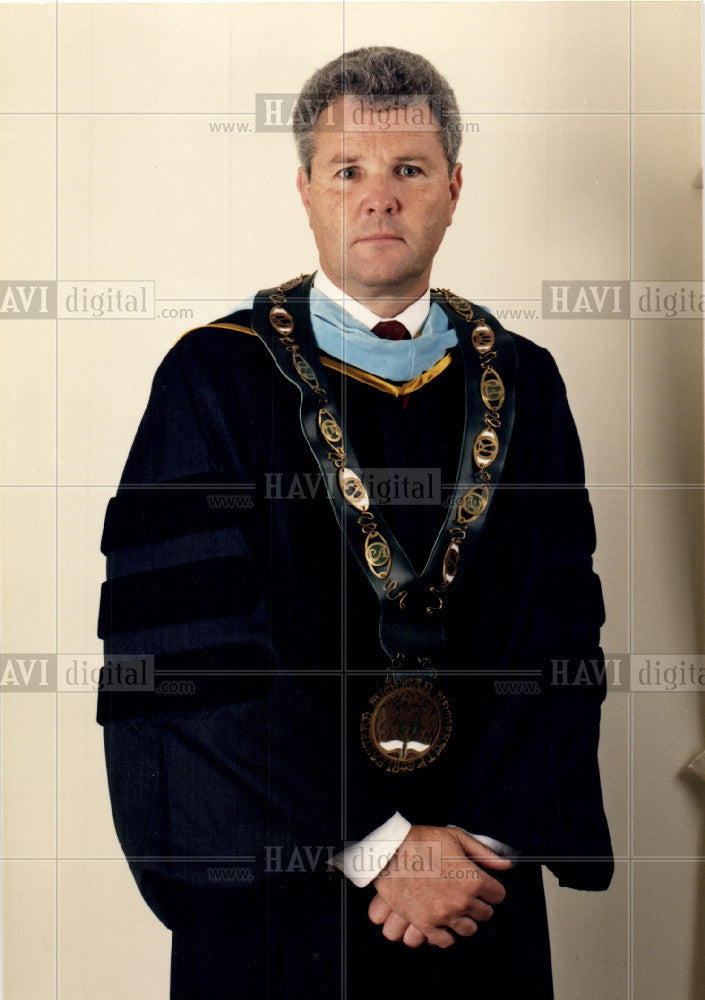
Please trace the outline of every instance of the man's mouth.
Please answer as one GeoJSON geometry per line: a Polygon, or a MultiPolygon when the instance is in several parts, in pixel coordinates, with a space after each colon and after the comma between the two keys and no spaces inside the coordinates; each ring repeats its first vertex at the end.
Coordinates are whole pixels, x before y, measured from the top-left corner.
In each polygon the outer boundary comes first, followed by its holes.
{"type": "Polygon", "coordinates": [[[355,242],[395,242],[403,242],[402,237],[393,234],[383,233],[375,233],[360,238],[355,242]]]}

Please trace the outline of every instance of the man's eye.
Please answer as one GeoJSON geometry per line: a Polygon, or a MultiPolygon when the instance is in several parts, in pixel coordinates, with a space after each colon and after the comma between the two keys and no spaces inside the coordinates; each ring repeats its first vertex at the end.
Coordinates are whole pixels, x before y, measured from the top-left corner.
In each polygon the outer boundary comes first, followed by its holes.
{"type": "Polygon", "coordinates": [[[355,176],[355,167],[343,167],[339,172],[339,176],[343,179],[350,179],[355,176]]]}
{"type": "Polygon", "coordinates": [[[420,172],[418,167],[408,164],[402,164],[399,168],[399,172],[404,176],[409,177],[416,176],[420,172]]]}

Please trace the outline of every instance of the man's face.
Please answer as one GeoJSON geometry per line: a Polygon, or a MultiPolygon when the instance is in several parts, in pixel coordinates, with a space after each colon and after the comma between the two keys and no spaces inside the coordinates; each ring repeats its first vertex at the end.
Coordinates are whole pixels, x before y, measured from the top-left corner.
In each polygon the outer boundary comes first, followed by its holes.
{"type": "Polygon", "coordinates": [[[462,182],[460,164],[456,164],[451,176],[435,120],[427,106],[385,111],[363,106],[357,98],[347,97],[339,99],[322,112],[314,132],[314,148],[310,181],[301,167],[296,182],[318,247],[322,269],[333,282],[355,299],[413,299],[421,296],[428,286],[432,262],[455,210],[462,182]]]}

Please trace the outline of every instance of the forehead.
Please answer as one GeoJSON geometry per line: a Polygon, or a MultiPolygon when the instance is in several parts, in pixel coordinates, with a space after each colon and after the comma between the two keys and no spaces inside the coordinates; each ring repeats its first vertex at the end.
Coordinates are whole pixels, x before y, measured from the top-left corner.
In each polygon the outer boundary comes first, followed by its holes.
{"type": "Polygon", "coordinates": [[[345,156],[380,149],[392,152],[403,149],[422,152],[427,155],[433,154],[445,158],[438,122],[429,104],[420,103],[398,108],[366,104],[364,98],[347,96],[339,98],[322,111],[314,129],[314,156],[323,157],[338,155],[344,150],[345,156]]]}

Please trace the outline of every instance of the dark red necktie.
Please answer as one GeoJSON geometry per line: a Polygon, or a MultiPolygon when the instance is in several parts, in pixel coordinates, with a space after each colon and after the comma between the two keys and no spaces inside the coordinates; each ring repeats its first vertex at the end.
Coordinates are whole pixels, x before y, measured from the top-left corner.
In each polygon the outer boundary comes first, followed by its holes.
{"type": "Polygon", "coordinates": [[[372,328],[372,332],[376,334],[379,338],[395,341],[399,341],[405,339],[410,339],[410,334],[406,327],[401,323],[395,320],[383,321],[378,323],[372,328]]]}
{"type": "MultiPolygon", "coordinates": [[[[378,322],[371,330],[380,338],[395,341],[410,339],[410,334],[407,328],[401,322],[394,320],[378,322]]],[[[409,400],[409,395],[402,396],[402,408],[406,410],[409,400]]]]}

